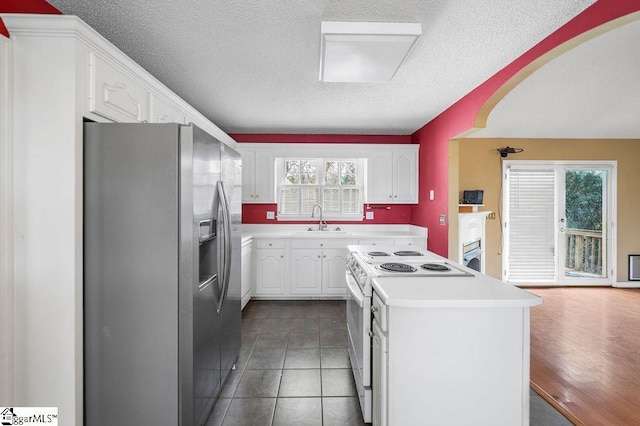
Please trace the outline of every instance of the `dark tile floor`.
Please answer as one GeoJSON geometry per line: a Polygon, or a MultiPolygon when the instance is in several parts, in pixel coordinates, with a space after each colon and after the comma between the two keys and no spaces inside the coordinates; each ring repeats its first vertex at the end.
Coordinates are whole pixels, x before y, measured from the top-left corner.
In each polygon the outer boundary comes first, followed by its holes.
{"type": "MultiPolygon", "coordinates": [[[[344,301],[251,301],[242,312],[242,344],[238,362],[222,390],[206,426],[223,425],[264,426],[279,425],[364,425],[361,413],[348,357],[344,301]]],[[[532,391],[531,402],[531,426],[561,426],[572,424],[532,391]]]]}

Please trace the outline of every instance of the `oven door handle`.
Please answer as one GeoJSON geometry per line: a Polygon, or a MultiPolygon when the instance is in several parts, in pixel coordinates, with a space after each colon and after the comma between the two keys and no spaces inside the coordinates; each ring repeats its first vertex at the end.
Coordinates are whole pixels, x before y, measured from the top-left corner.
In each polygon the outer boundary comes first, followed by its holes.
{"type": "Polygon", "coordinates": [[[347,270],[345,274],[346,278],[347,290],[353,298],[358,304],[361,309],[364,305],[364,295],[360,289],[356,281],[350,272],[347,270]]]}

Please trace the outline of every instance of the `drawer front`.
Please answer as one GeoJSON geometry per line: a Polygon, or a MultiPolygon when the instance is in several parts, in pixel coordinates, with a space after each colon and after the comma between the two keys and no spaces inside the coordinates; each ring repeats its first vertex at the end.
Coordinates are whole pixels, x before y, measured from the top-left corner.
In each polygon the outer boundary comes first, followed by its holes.
{"type": "Polygon", "coordinates": [[[346,246],[349,245],[356,244],[357,240],[353,239],[336,238],[334,239],[317,239],[312,238],[308,239],[291,239],[291,248],[294,249],[298,248],[303,249],[305,248],[310,249],[317,248],[315,249],[334,248],[342,248],[346,249],[346,246]]]}
{"type": "Polygon", "coordinates": [[[256,245],[257,249],[284,249],[285,247],[285,240],[283,239],[257,239],[256,241],[255,239],[256,245]]]}
{"type": "Polygon", "coordinates": [[[426,241],[425,239],[417,238],[404,238],[400,239],[394,239],[393,242],[394,245],[411,245],[420,248],[426,248],[426,241]]]}
{"type": "Polygon", "coordinates": [[[359,239],[358,242],[359,245],[389,245],[393,244],[393,240],[391,239],[381,239],[365,238],[363,239],[359,239]]]}
{"type": "Polygon", "coordinates": [[[89,64],[89,111],[117,122],[141,122],[148,121],[150,92],[140,83],[94,53],[90,53],[89,64]]]}
{"type": "Polygon", "coordinates": [[[374,291],[372,299],[372,308],[371,308],[375,322],[376,320],[384,332],[388,331],[387,316],[387,307],[381,300],[378,295],[374,291]]]}

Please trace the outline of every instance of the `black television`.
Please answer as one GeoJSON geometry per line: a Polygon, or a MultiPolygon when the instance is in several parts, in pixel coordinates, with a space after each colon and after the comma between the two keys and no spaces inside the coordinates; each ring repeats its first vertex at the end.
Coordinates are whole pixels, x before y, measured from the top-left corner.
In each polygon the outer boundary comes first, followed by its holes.
{"type": "Polygon", "coordinates": [[[479,205],[483,204],[483,190],[464,190],[463,193],[463,197],[462,204],[475,204],[479,205]]]}

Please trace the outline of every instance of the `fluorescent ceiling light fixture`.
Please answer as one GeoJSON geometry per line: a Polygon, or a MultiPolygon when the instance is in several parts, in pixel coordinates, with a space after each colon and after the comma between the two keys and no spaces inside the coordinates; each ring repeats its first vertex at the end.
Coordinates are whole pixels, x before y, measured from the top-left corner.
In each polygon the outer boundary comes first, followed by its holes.
{"type": "Polygon", "coordinates": [[[321,38],[320,81],[329,82],[373,82],[390,81],[401,65],[406,59],[422,33],[422,24],[418,23],[347,22],[321,22],[321,38]]]}

